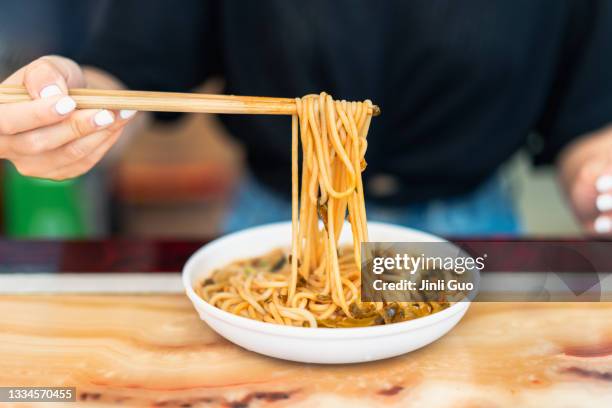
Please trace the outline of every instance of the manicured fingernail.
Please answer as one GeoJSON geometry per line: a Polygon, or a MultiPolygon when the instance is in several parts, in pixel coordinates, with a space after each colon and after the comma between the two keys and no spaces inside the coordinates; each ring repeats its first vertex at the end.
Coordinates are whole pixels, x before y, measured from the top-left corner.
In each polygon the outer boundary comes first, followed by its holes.
{"type": "Polygon", "coordinates": [[[594,230],[598,233],[608,233],[612,231],[612,220],[610,217],[604,216],[600,216],[595,220],[594,225],[594,230]]]}
{"type": "Polygon", "coordinates": [[[612,210],[612,194],[603,194],[599,196],[598,195],[596,202],[597,209],[601,212],[606,212],[612,210]]]}
{"type": "Polygon", "coordinates": [[[598,192],[603,193],[612,190],[612,175],[602,175],[597,179],[596,184],[596,188],[598,192]]]}
{"type": "Polygon", "coordinates": [[[57,113],[61,115],[65,115],[73,111],[76,107],[76,102],[71,97],[65,96],[58,100],[56,104],[55,105],[55,109],[57,113]]]}
{"type": "Polygon", "coordinates": [[[94,119],[94,123],[98,126],[105,126],[109,125],[114,122],[114,116],[110,111],[106,110],[102,110],[95,114],[94,119]]]}
{"type": "Polygon", "coordinates": [[[138,112],[135,110],[120,110],[119,114],[122,120],[123,119],[128,119],[135,115],[138,112]]]}
{"type": "Polygon", "coordinates": [[[54,96],[59,95],[62,93],[60,89],[57,85],[50,85],[45,87],[41,90],[39,94],[41,98],[46,98],[54,96]]]}

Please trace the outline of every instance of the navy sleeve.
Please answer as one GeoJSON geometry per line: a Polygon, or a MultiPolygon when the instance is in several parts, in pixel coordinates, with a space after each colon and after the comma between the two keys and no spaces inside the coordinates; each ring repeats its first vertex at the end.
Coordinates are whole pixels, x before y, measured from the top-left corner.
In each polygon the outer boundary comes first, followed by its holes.
{"type": "Polygon", "coordinates": [[[574,8],[568,22],[563,52],[559,61],[558,69],[546,109],[542,116],[537,129],[543,138],[543,148],[536,157],[536,163],[545,163],[553,161],[564,147],[580,136],[603,127],[612,122],[612,0],[583,0],[572,2],[574,8]]]}

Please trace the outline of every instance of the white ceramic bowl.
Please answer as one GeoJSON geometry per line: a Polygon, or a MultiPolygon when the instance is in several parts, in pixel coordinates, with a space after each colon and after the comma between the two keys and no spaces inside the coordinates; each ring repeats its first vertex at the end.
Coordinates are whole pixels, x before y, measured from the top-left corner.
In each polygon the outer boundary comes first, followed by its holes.
{"type": "MultiPolygon", "coordinates": [[[[202,319],[215,331],[232,342],[249,350],[277,358],[301,362],[332,364],[366,362],[400,355],[422,347],[440,338],[459,322],[469,307],[469,302],[459,302],[444,310],[428,316],[400,323],[360,328],[310,328],[292,327],[256,321],[226,312],[207,303],[195,293],[193,286],[215,269],[238,259],[261,255],[275,248],[290,246],[291,222],[282,222],[248,229],[222,237],[204,246],[191,256],[183,270],[183,282],[188,295],[202,319]]],[[[383,242],[445,242],[441,238],[408,228],[382,223],[368,222],[369,240],[383,242]]],[[[340,243],[351,243],[350,228],[344,228],[340,243]]]]}

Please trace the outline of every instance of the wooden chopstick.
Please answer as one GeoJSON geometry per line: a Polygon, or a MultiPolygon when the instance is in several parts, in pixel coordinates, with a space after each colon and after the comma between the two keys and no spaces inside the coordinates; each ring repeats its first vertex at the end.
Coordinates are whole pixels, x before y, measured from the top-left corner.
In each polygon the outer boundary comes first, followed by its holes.
{"type": "MultiPolygon", "coordinates": [[[[292,115],[296,113],[296,104],[294,99],[288,98],[262,97],[226,95],[137,91],[121,90],[81,89],[75,88],[69,90],[69,94],[76,102],[79,109],[103,109],[118,110],[122,109],[144,111],[183,112],[236,114],[292,115]]],[[[24,86],[6,85],[0,85],[0,103],[13,103],[32,100],[24,86]]],[[[380,108],[373,104],[372,110],[374,116],[379,116],[380,108]]]]}

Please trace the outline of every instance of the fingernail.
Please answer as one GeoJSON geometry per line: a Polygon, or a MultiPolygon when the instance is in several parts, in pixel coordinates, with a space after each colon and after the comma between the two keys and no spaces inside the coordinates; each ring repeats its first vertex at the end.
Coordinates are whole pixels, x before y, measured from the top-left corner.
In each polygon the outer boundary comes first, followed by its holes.
{"type": "Polygon", "coordinates": [[[119,114],[122,120],[123,119],[128,119],[135,115],[138,112],[135,110],[120,110],[119,114]]]}
{"type": "Polygon", "coordinates": [[[602,175],[597,179],[596,184],[596,188],[598,192],[603,193],[612,190],[612,175],[602,175]]]}
{"type": "Polygon", "coordinates": [[[102,110],[95,114],[94,119],[94,123],[98,126],[106,126],[114,122],[114,116],[110,111],[106,110],[102,110]]]}
{"type": "Polygon", "coordinates": [[[594,225],[594,230],[598,233],[608,233],[612,231],[612,219],[606,216],[600,216],[595,220],[594,225]]]}
{"type": "Polygon", "coordinates": [[[597,209],[601,212],[606,212],[612,210],[612,194],[603,194],[599,196],[598,195],[596,202],[597,209]]]}
{"type": "Polygon", "coordinates": [[[76,107],[76,102],[71,97],[65,96],[58,100],[55,106],[55,109],[57,113],[61,115],[65,115],[73,111],[76,107]]]}
{"type": "Polygon", "coordinates": [[[46,98],[54,96],[59,95],[62,93],[60,88],[56,85],[50,85],[45,87],[41,90],[39,94],[41,98],[46,98]]]}

